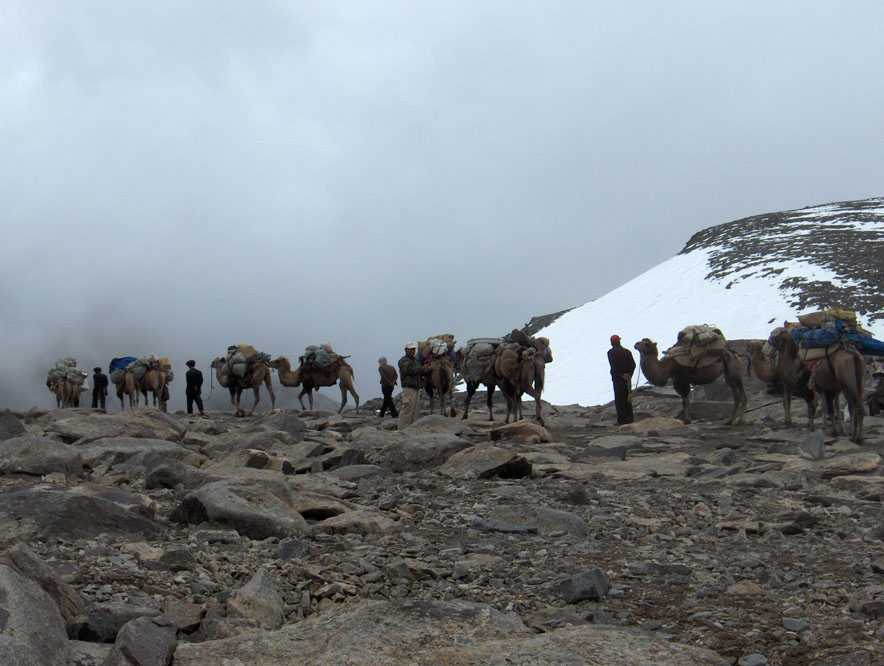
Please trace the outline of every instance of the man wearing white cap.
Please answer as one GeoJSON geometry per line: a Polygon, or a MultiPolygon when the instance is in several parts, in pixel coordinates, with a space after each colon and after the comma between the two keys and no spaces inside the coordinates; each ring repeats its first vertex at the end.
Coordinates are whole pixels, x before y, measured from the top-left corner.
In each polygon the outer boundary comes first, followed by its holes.
{"type": "Polygon", "coordinates": [[[420,390],[423,376],[429,373],[429,369],[422,368],[416,357],[418,345],[412,341],[405,345],[405,355],[398,362],[400,381],[403,388],[399,416],[399,430],[403,430],[417,419],[420,413],[420,390]]]}

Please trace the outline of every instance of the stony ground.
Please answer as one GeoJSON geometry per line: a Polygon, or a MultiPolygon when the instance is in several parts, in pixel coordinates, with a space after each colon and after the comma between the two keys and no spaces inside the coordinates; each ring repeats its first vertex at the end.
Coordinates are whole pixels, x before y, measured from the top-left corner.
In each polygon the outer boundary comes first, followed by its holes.
{"type": "Polygon", "coordinates": [[[727,402],[698,399],[693,426],[674,420],[680,402],[664,392],[643,391],[635,398],[639,420],[633,427],[615,427],[611,408],[547,407],[547,431],[528,426],[496,430],[487,422],[483,396],[477,396],[469,422],[430,415],[402,434],[369,411],[344,414],[283,412],[243,419],[217,412],[205,419],[146,411],[121,416],[74,410],[4,415],[0,420],[0,534],[8,568],[42,587],[61,612],[61,634],[30,648],[46,663],[195,664],[398,663],[496,663],[603,663],[832,665],[884,664],[884,527],[882,523],[884,420],[866,417],[867,442],[861,447],[839,438],[808,438],[802,419],[785,429],[777,399],[755,392],[745,426],[724,428],[727,402]],[[152,648],[135,660],[127,644],[143,645],[147,635],[152,648]]]}

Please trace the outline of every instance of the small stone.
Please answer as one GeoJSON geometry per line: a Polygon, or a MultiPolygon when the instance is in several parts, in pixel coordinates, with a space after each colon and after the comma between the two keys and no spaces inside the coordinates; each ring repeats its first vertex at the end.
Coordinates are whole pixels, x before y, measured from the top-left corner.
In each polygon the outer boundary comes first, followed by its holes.
{"type": "Polygon", "coordinates": [[[782,625],[788,631],[796,633],[800,633],[808,629],[809,625],[809,621],[807,619],[787,618],[783,618],[782,625]]]}
{"type": "Polygon", "coordinates": [[[766,657],[758,653],[743,656],[738,662],[738,666],[765,666],[769,663],[766,657]]]}
{"type": "Polygon", "coordinates": [[[559,595],[568,603],[577,603],[584,600],[593,600],[600,601],[606,597],[610,589],[610,583],[608,577],[601,569],[595,567],[588,571],[583,572],[561,582],[558,587],[559,595]]]}
{"type": "Polygon", "coordinates": [[[805,437],[799,444],[799,453],[801,456],[811,460],[821,460],[825,458],[824,436],[822,431],[816,430],[805,437]]]}

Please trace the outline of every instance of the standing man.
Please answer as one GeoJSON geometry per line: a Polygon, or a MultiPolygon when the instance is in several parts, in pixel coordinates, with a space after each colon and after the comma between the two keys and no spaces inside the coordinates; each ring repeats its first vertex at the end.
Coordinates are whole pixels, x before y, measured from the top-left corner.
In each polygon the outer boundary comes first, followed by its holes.
{"type": "Polygon", "coordinates": [[[201,397],[201,389],[203,382],[203,376],[201,372],[195,368],[196,364],[194,360],[189,360],[185,363],[188,368],[186,375],[186,407],[188,415],[193,413],[193,405],[195,401],[198,408],[200,415],[204,415],[204,409],[201,397]]]}
{"type": "Polygon", "coordinates": [[[378,361],[380,381],[383,397],[383,403],[380,410],[379,416],[382,420],[388,409],[393,419],[398,418],[399,415],[392,398],[392,394],[398,379],[398,375],[395,368],[388,364],[386,357],[380,357],[378,361]]]}
{"type": "Polygon", "coordinates": [[[403,389],[399,417],[399,430],[403,430],[417,419],[420,413],[420,390],[423,376],[429,374],[430,368],[422,368],[416,356],[418,345],[410,341],[405,347],[405,355],[398,362],[401,385],[403,389]]]}
{"type": "Polygon", "coordinates": [[[103,374],[100,367],[94,367],[92,398],[92,409],[99,408],[106,409],[106,401],[108,385],[108,379],[107,375],[103,374]]]}
{"type": "Polygon", "coordinates": [[[615,404],[617,415],[617,425],[633,423],[634,419],[633,410],[630,395],[632,384],[632,379],[636,366],[631,352],[621,346],[621,339],[617,334],[610,337],[611,347],[607,354],[613,383],[615,404]]]}

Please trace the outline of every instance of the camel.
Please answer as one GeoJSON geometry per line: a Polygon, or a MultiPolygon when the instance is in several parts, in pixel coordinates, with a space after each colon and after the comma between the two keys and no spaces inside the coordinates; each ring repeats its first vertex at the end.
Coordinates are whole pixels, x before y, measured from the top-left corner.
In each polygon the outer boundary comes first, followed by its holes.
{"type": "Polygon", "coordinates": [[[486,402],[489,414],[489,421],[493,421],[493,395],[497,385],[497,379],[494,373],[494,362],[488,363],[480,369],[482,373],[477,372],[478,380],[474,381],[467,378],[471,374],[470,359],[466,357],[463,350],[458,350],[458,365],[461,367],[466,387],[465,412],[464,410],[463,421],[468,419],[471,400],[480,385],[486,386],[486,402]]]}
{"type": "Polygon", "coordinates": [[[218,356],[211,362],[211,367],[215,372],[219,383],[230,391],[232,404],[235,409],[236,416],[252,416],[260,400],[260,388],[263,383],[266,387],[271,399],[271,409],[275,409],[275,394],[272,387],[271,370],[270,366],[262,362],[255,363],[250,369],[245,378],[241,379],[228,371],[226,359],[218,356]],[[250,411],[246,414],[241,407],[241,398],[242,392],[247,389],[253,389],[255,401],[250,411]]]}
{"type": "Polygon", "coordinates": [[[433,358],[429,365],[431,371],[426,377],[424,386],[429,399],[429,412],[433,413],[434,396],[439,395],[440,415],[455,417],[456,412],[452,404],[452,398],[454,383],[454,369],[450,358],[444,356],[433,358]]]}
{"type": "Polygon", "coordinates": [[[139,397],[138,399],[139,389],[138,384],[133,373],[126,371],[123,376],[123,380],[115,385],[117,396],[121,403],[121,411],[125,410],[124,396],[128,396],[130,410],[135,409],[139,403],[139,397]]]}
{"type": "Polygon", "coordinates": [[[141,382],[141,390],[145,398],[145,405],[147,405],[147,393],[150,392],[152,396],[153,406],[158,407],[163,412],[167,411],[167,404],[165,398],[165,390],[167,383],[167,375],[166,371],[158,367],[151,367],[146,372],[141,382]]]}
{"type": "Polygon", "coordinates": [[[810,374],[798,358],[798,348],[788,331],[782,328],[782,333],[777,332],[771,339],[772,345],[777,351],[776,363],[772,366],[769,358],[761,351],[765,343],[758,341],[749,342],[751,366],[757,378],[766,383],[780,383],[783,388],[783,404],[785,416],[785,426],[792,427],[791,402],[793,395],[803,398],[807,404],[808,426],[809,430],[814,430],[814,420],[817,406],[816,395],[808,386],[810,374]]]}
{"type": "Polygon", "coordinates": [[[522,420],[522,395],[526,393],[534,399],[535,403],[536,418],[539,424],[544,425],[541,397],[545,381],[545,364],[553,361],[548,338],[540,337],[531,341],[531,347],[521,347],[518,353],[513,346],[502,345],[495,356],[494,371],[497,382],[507,401],[507,415],[505,423],[509,423],[511,415],[514,421],[522,420]]]}
{"type": "Polygon", "coordinates": [[[823,395],[827,421],[829,422],[831,433],[836,436],[842,434],[843,428],[841,421],[838,397],[843,393],[847,402],[851,418],[850,440],[857,444],[862,444],[863,438],[865,361],[861,353],[852,347],[841,347],[816,363],[810,374],[810,385],[817,392],[823,395]]]}
{"type": "Polygon", "coordinates": [[[646,337],[633,345],[640,355],[640,366],[644,375],[653,385],[663,387],[671,380],[676,391],[682,398],[682,411],[679,417],[687,424],[691,423],[690,408],[690,394],[692,386],[710,384],[723,375],[733,394],[734,404],[731,418],[727,421],[728,425],[737,425],[743,422],[747,400],[744,386],[741,361],[735,352],[728,349],[721,352],[721,358],[713,363],[703,367],[694,367],[682,366],[670,357],[658,358],[658,348],[656,343],[646,337]]]}
{"type": "Polygon", "coordinates": [[[356,405],[356,412],[359,410],[360,398],[355,389],[353,368],[346,361],[343,357],[339,357],[335,362],[325,368],[301,367],[293,370],[289,359],[283,355],[271,361],[271,367],[277,370],[280,382],[283,386],[292,387],[303,386],[298,398],[302,410],[306,409],[302,398],[307,395],[311,411],[314,407],[313,392],[321,387],[329,387],[338,384],[341,392],[341,404],[337,413],[342,413],[347,403],[348,393],[353,395],[356,405]]]}
{"type": "Polygon", "coordinates": [[[47,387],[50,391],[55,396],[57,404],[57,408],[62,408],[67,406],[67,391],[66,382],[63,380],[56,380],[52,381],[47,381],[47,387]]]}

